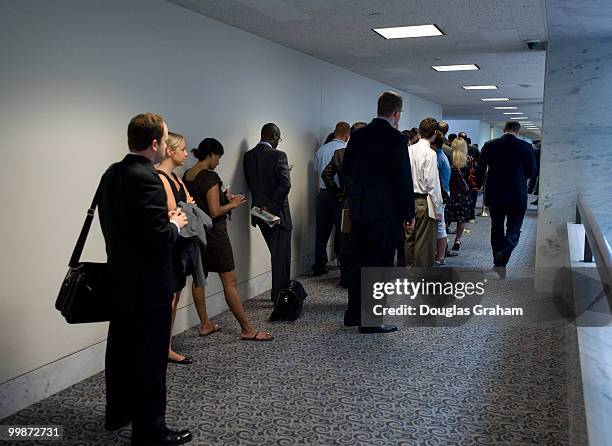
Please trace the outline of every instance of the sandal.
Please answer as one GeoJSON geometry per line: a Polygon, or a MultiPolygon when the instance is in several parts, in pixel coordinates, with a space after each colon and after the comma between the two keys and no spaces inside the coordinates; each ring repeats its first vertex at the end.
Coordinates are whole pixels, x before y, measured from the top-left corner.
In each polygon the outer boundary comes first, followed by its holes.
{"type": "Polygon", "coordinates": [[[241,336],[241,340],[246,341],[253,341],[260,342],[271,341],[275,338],[269,333],[263,331],[257,330],[254,336],[250,338],[244,337],[241,336]],[[264,337],[262,337],[258,338],[259,333],[263,333],[264,337]]]}
{"type": "Polygon", "coordinates": [[[198,335],[200,337],[204,337],[209,335],[222,329],[221,328],[218,324],[213,324],[212,328],[211,329],[207,331],[202,331],[200,328],[198,335]]]}
{"type": "Polygon", "coordinates": [[[454,251],[459,251],[461,246],[461,242],[458,240],[456,240],[451,250],[454,251]]]}

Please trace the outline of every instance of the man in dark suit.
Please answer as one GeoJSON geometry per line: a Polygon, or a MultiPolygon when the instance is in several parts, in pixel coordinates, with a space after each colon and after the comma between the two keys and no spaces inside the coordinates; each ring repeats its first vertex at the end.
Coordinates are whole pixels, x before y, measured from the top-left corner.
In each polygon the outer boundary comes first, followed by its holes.
{"type": "Polygon", "coordinates": [[[166,371],[171,317],[172,279],[171,248],[181,228],[187,224],[187,218],[183,212],[168,212],[164,188],[153,166],[164,154],[169,130],[161,117],[151,113],[134,116],[128,127],[128,144],[130,152],[123,160],[111,166],[101,180],[99,202],[99,217],[106,244],[112,292],[111,299],[112,310],[107,343],[106,360],[106,429],[116,430],[132,422],[132,445],[163,445],[184,444],[192,439],[190,431],[171,431],[165,425],[166,393],[166,371]]]}
{"type": "Polygon", "coordinates": [[[405,136],[400,133],[397,128],[401,113],[403,100],[401,96],[394,92],[384,92],[378,100],[378,116],[369,124],[353,133],[346,149],[343,164],[343,173],[352,179],[352,187],[348,199],[351,224],[350,244],[352,249],[349,271],[349,295],[347,311],[345,313],[344,324],[348,326],[359,326],[360,333],[384,333],[397,330],[395,326],[365,326],[361,316],[361,267],[392,267],[395,252],[401,232],[405,228],[411,230],[414,226],[414,195],[412,190],[411,171],[405,136]]]}
{"type": "Polygon", "coordinates": [[[520,236],[520,231],[527,206],[527,181],[535,174],[536,164],[533,149],[529,143],[518,139],[520,124],[516,121],[508,121],[505,126],[503,135],[486,143],[481,152],[477,170],[477,186],[482,187],[486,173],[486,182],[485,205],[489,207],[491,219],[491,244],[494,260],[494,267],[500,268],[498,272],[500,276],[505,277],[505,268],[510,258],[512,252],[518,243],[520,236]],[[504,221],[507,227],[504,232],[504,221]]]}
{"type": "Polygon", "coordinates": [[[244,171],[248,186],[251,192],[252,207],[256,206],[281,218],[279,224],[269,227],[267,223],[255,217],[252,218],[252,225],[259,227],[270,251],[271,257],[272,281],[271,300],[275,302],[280,290],[287,287],[290,281],[292,223],[288,197],[291,186],[290,177],[290,171],[286,153],[276,149],[281,139],[280,129],[273,123],[268,123],[261,128],[261,141],[244,155],[244,171]]]}

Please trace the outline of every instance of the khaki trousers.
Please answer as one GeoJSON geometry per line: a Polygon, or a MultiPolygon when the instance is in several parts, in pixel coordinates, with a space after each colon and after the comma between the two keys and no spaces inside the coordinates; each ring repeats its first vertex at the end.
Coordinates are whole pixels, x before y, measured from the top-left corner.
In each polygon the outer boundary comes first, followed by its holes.
{"type": "Polygon", "coordinates": [[[406,267],[422,267],[429,268],[433,266],[435,257],[437,238],[437,222],[429,217],[428,210],[427,198],[423,197],[415,197],[415,227],[413,231],[407,233],[405,247],[406,267]]]}

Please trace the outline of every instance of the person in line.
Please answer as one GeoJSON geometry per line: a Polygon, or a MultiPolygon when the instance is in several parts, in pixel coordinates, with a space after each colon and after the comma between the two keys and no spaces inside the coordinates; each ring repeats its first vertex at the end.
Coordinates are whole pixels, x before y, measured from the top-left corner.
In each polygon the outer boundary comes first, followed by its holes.
{"type": "MultiPolygon", "coordinates": [[[[224,149],[220,142],[213,138],[205,138],[192,153],[199,161],[184,174],[184,180],[196,203],[213,221],[213,227],[207,233],[207,248],[202,258],[206,276],[210,272],[217,272],[222,282],[225,299],[230,310],[240,325],[241,331],[240,336],[242,340],[267,341],[274,339],[269,333],[256,329],[250,321],[243,307],[237,287],[237,282],[233,252],[227,229],[227,220],[232,210],[237,208],[246,202],[246,198],[239,194],[223,193],[223,184],[219,176],[215,171],[224,153],[224,149]]],[[[201,322],[200,331],[201,335],[219,329],[212,324],[207,315],[205,301],[205,289],[195,287],[194,298],[201,322]]]]}
{"type": "Polygon", "coordinates": [[[402,227],[409,229],[414,228],[414,199],[412,191],[405,179],[411,177],[410,166],[405,138],[397,129],[402,110],[403,98],[395,92],[387,91],[379,97],[377,107],[377,117],[369,124],[354,132],[346,148],[342,172],[352,180],[352,187],[348,198],[351,224],[350,244],[351,248],[349,274],[348,304],[343,323],[348,326],[359,326],[359,333],[387,333],[398,329],[394,326],[385,326],[376,321],[361,321],[361,280],[360,273],[362,267],[392,267],[399,233],[402,227]]]}
{"type": "MultiPolygon", "coordinates": [[[[182,135],[173,132],[169,132],[166,151],[165,150],[164,158],[157,167],[157,172],[164,187],[168,207],[168,211],[176,210],[179,202],[190,203],[194,203],[193,199],[182,182],[173,171],[178,167],[184,165],[187,156],[186,143],[185,139],[182,135]]],[[[171,325],[171,331],[175,320],[178,303],[182,290],[186,283],[186,276],[183,270],[180,266],[186,241],[180,237],[175,243],[172,250],[174,281],[172,304],[171,325]]],[[[193,361],[190,356],[179,354],[172,349],[172,338],[170,333],[170,342],[168,354],[168,361],[170,362],[184,365],[191,364],[193,361]]]]}
{"type": "MultiPolygon", "coordinates": [[[[348,209],[347,198],[351,190],[350,179],[343,174],[342,170],[345,148],[341,148],[335,151],[331,160],[321,174],[321,178],[326,186],[328,192],[333,196],[337,203],[336,231],[340,232],[339,241],[340,245],[337,251],[340,264],[340,286],[348,289],[347,269],[349,248],[348,247],[349,239],[348,234],[341,231],[342,221],[342,215],[345,209],[348,209]],[[338,182],[335,181],[338,177],[338,182]]],[[[367,125],[365,122],[355,122],[350,129],[351,136],[354,131],[367,125]]]]}
{"type": "Polygon", "coordinates": [[[434,264],[434,258],[436,251],[436,238],[438,222],[442,221],[443,203],[437,163],[437,156],[430,146],[437,137],[438,121],[433,118],[426,118],[419,124],[419,131],[421,138],[417,143],[409,147],[409,151],[411,167],[411,175],[407,180],[412,183],[415,200],[415,209],[416,221],[414,230],[408,233],[406,239],[406,266],[411,267],[431,268],[434,264]]]}
{"type": "Polygon", "coordinates": [[[445,219],[449,225],[453,222],[457,222],[457,227],[454,242],[451,251],[459,251],[461,246],[461,238],[465,229],[465,225],[470,219],[470,214],[472,206],[471,201],[471,190],[468,183],[471,159],[468,154],[468,149],[466,141],[462,138],[457,137],[452,143],[451,166],[451,171],[449,183],[450,195],[450,199],[445,214],[445,219]]]}
{"type": "Polygon", "coordinates": [[[503,135],[486,143],[482,150],[477,172],[478,185],[482,186],[486,172],[487,173],[485,203],[489,210],[491,218],[491,245],[495,269],[502,279],[506,274],[506,267],[513,251],[519,241],[521,228],[527,206],[527,180],[536,173],[536,162],[532,147],[529,143],[519,139],[520,123],[516,121],[508,121],[505,125],[503,135]]]}
{"type": "Polygon", "coordinates": [[[417,143],[421,137],[420,133],[418,128],[417,128],[412,127],[408,132],[409,145],[413,145],[417,143]]]}
{"type": "Polygon", "coordinates": [[[478,188],[476,178],[476,174],[480,153],[478,148],[478,144],[472,144],[470,137],[467,138],[469,162],[468,185],[470,188],[471,207],[470,212],[470,223],[475,223],[476,209],[478,194],[478,188]]]}
{"type": "MultiPolygon", "coordinates": [[[[329,273],[327,266],[328,261],[327,250],[327,244],[332,231],[335,227],[334,247],[337,256],[340,243],[339,238],[340,229],[337,227],[336,222],[338,218],[338,202],[333,195],[329,192],[321,174],[331,160],[337,150],[345,148],[350,134],[350,127],[348,123],[344,122],[337,122],[334,132],[334,138],[329,142],[320,147],[316,152],[314,161],[315,171],[315,190],[317,197],[316,222],[315,253],[315,260],[312,268],[314,277],[329,273]]],[[[338,179],[334,178],[337,187],[339,185],[338,179]]]]}
{"type": "Polygon", "coordinates": [[[179,235],[180,229],[188,224],[185,213],[173,210],[168,212],[164,188],[154,168],[165,152],[168,136],[168,128],[162,117],[151,112],[135,116],[130,122],[127,130],[129,153],[122,161],[114,164],[108,169],[101,180],[99,202],[99,218],[106,246],[110,279],[111,315],[107,342],[105,372],[106,384],[106,415],[105,426],[107,430],[117,430],[132,422],[132,445],[162,444],[167,445],[184,444],[193,438],[188,430],[175,431],[168,428],[165,421],[166,405],[166,376],[171,318],[171,304],[174,288],[171,250],[179,235]]]}
{"type": "Polygon", "coordinates": [[[442,149],[447,158],[447,160],[450,164],[451,155],[452,151],[451,146],[451,142],[446,138],[446,134],[447,134],[449,130],[449,126],[447,122],[445,121],[440,121],[439,124],[439,131],[441,132],[443,139],[443,145],[442,149]]]}
{"type": "MultiPolygon", "coordinates": [[[[447,201],[449,197],[449,184],[451,172],[450,164],[443,150],[444,140],[443,134],[440,130],[431,146],[431,147],[436,153],[437,159],[437,163],[441,188],[441,192],[443,197],[443,203],[445,203],[445,196],[447,201]]],[[[437,232],[437,244],[436,255],[434,263],[437,266],[441,266],[445,264],[445,259],[448,248],[447,244],[448,238],[446,231],[446,225],[444,219],[444,212],[445,204],[443,204],[442,219],[438,221],[437,232]]],[[[457,255],[452,253],[451,257],[457,255]]]]}
{"type": "Polygon", "coordinates": [[[246,181],[251,193],[251,207],[258,207],[279,217],[281,222],[271,227],[256,217],[252,217],[252,226],[258,226],[270,251],[271,257],[272,283],[271,298],[272,302],[276,302],[280,290],[287,288],[290,282],[292,223],[288,195],[291,187],[290,172],[287,156],[284,152],[277,149],[279,143],[282,139],[279,127],[273,123],[266,123],[261,130],[261,141],[244,155],[244,169],[246,181]]]}

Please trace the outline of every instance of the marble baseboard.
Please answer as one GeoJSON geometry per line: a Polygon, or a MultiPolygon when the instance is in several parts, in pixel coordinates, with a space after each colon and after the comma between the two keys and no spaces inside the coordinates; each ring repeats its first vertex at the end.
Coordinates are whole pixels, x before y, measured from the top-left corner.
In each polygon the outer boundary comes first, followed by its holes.
{"type": "MultiPolygon", "coordinates": [[[[7,417],[29,406],[67,388],[104,370],[104,359],[106,347],[106,340],[86,348],[11,380],[0,385],[0,419],[7,417]]],[[[271,272],[269,271],[239,284],[240,295],[246,300],[265,292],[271,288],[271,272]]],[[[198,324],[199,320],[193,302],[177,310],[173,333],[178,334],[198,324]]],[[[207,311],[211,318],[228,309],[222,290],[207,297],[207,311]]],[[[293,277],[302,274],[311,268],[315,255],[311,253],[301,258],[293,260],[291,268],[293,277]]]]}

